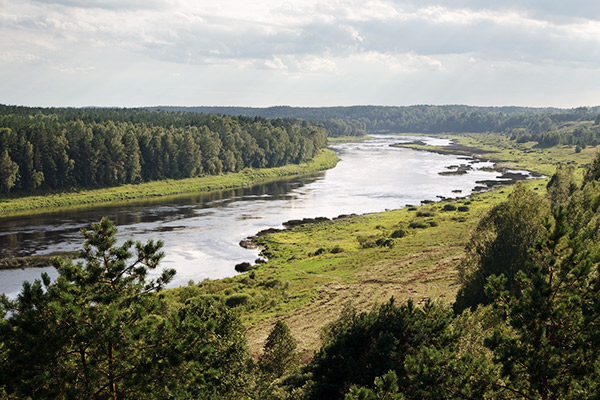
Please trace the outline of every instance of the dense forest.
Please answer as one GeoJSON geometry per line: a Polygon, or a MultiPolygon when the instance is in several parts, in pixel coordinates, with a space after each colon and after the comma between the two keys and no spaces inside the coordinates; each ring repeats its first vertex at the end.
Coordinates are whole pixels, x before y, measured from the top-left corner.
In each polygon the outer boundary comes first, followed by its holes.
{"type": "MultiPolygon", "coordinates": [[[[367,133],[475,133],[488,132],[505,134],[518,141],[537,141],[544,146],[563,144],[586,146],[600,144],[600,107],[583,107],[572,109],[515,107],[476,107],[460,105],[433,106],[429,105],[419,105],[406,107],[376,106],[327,107],[317,108],[288,107],[284,106],[265,108],[233,107],[155,107],[158,109],[234,115],[257,116],[268,118],[290,117],[307,119],[313,121],[331,120],[344,121],[361,124],[355,132],[360,134],[362,125],[367,133]]],[[[356,133],[344,133],[345,137],[356,133]]]]}
{"type": "Polygon", "coordinates": [[[273,167],[309,160],[326,144],[326,133],[323,127],[292,119],[266,119],[259,117],[238,117],[130,109],[106,109],[32,108],[0,105],[0,189],[4,192],[31,192],[35,190],[101,187],[163,179],[178,179],[240,170],[247,167],[273,167]]]}
{"type": "Polygon", "coordinates": [[[349,306],[323,333],[321,348],[308,363],[301,363],[294,338],[284,322],[275,323],[258,360],[248,356],[243,327],[236,313],[236,302],[218,295],[203,294],[195,284],[174,293],[161,290],[175,272],[166,269],[156,279],[148,279],[148,272],[160,267],[161,242],[135,243],[128,241],[117,247],[114,226],[106,218],[83,232],[85,241],[79,262],[57,259],[58,278],[52,283],[47,275],[33,283],[26,283],[17,299],[0,298],[0,396],[7,399],[194,399],[198,398],[257,399],[599,399],[600,393],[600,154],[586,170],[582,183],[575,179],[572,168],[561,166],[548,183],[545,197],[519,183],[507,200],[490,208],[474,230],[459,268],[460,289],[455,303],[397,304],[393,299],[363,313],[349,306]]]}
{"type": "Polygon", "coordinates": [[[361,136],[367,133],[445,133],[491,132],[505,135],[518,142],[536,141],[539,146],[572,145],[582,148],[600,143],[600,108],[556,109],[552,108],[441,106],[386,107],[372,106],[309,108],[279,107],[263,108],[219,107],[157,107],[149,109],[77,108],[36,108],[0,105],[0,190],[4,192],[31,192],[41,190],[102,187],[170,178],[177,179],[240,170],[247,167],[274,167],[304,161],[313,157],[320,148],[326,146],[326,137],[361,136]]]}

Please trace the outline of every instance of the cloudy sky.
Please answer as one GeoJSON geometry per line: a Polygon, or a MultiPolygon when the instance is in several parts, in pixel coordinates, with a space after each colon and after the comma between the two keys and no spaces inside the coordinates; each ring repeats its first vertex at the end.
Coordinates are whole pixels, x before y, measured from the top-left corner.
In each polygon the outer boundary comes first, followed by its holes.
{"type": "Polygon", "coordinates": [[[39,106],[136,106],[159,105],[321,106],[366,104],[389,105],[431,104],[512,105],[573,107],[600,104],[600,2],[595,0],[313,0],[293,1],[273,0],[0,0],[0,103],[39,106]]]}

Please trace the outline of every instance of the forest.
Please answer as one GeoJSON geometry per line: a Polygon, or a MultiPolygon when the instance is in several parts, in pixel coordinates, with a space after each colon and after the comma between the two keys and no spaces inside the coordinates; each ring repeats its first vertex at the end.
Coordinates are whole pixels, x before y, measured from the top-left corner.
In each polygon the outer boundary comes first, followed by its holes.
{"type": "Polygon", "coordinates": [[[82,109],[54,108],[50,109],[8,106],[0,106],[0,191],[5,192],[31,193],[35,191],[106,187],[165,179],[177,179],[239,171],[247,167],[276,167],[292,163],[298,163],[311,159],[327,142],[325,128],[289,118],[268,120],[258,117],[237,117],[129,109],[82,109]]]}
{"type": "Polygon", "coordinates": [[[162,242],[116,244],[116,228],[106,218],[83,232],[84,242],[79,261],[56,259],[54,263],[60,275],[53,283],[46,274],[40,280],[25,284],[17,299],[0,298],[0,393],[6,399],[167,399],[223,398],[236,399],[584,399],[600,397],[600,154],[578,179],[572,166],[559,166],[542,195],[519,183],[506,200],[491,207],[476,224],[458,268],[458,294],[455,302],[397,303],[393,298],[365,312],[348,305],[337,319],[322,331],[320,348],[309,361],[296,352],[296,341],[284,321],[275,323],[258,358],[248,355],[244,328],[237,313],[238,297],[199,292],[196,285],[175,292],[163,290],[175,272],[167,269],[151,280],[147,273],[160,267],[162,242]]]}
{"type": "Polygon", "coordinates": [[[361,124],[356,132],[362,132],[363,125],[365,133],[482,133],[487,132],[505,134],[517,141],[537,141],[543,146],[553,146],[559,144],[578,145],[583,147],[600,143],[600,107],[582,107],[570,109],[518,107],[479,107],[459,105],[434,106],[429,104],[402,107],[384,106],[321,107],[315,108],[288,107],[284,106],[265,108],[231,107],[159,107],[155,109],[225,114],[230,115],[243,115],[252,117],[279,118],[286,117],[301,118],[316,122],[328,119],[356,124],[361,124]]]}
{"type": "Polygon", "coordinates": [[[0,105],[0,192],[31,194],[40,191],[107,187],[166,179],[178,179],[240,171],[247,167],[264,168],[302,162],[310,159],[327,144],[327,137],[363,136],[367,133],[450,133],[487,132],[502,134],[517,142],[537,142],[539,146],[574,145],[579,149],[600,144],[600,108],[555,109],[550,108],[442,106],[381,107],[371,106],[308,108],[279,107],[265,108],[213,107],[158,107],[147,109],[80,108],[37,108],[0,105]]]}

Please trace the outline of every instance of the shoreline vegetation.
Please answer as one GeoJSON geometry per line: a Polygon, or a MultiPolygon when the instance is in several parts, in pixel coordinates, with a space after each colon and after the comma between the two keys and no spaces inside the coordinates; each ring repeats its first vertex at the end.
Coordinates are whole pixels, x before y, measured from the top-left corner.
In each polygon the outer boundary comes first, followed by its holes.
{"type": "MultiPolygon", "coordinates": [[[[289,327],[305,360],[309,360],[319,347],[321,331],[336,319],[349,304],[364,312],[378,303],[385,303],[392,296],[400,303],[410,299],[419,305],[429,298],[452,303],[457,293],[457,267],[464,256],[465,247],[476,224],[490,208],[506,200],[516,185],[500,185],[464,198],[450,199],[377,213],[341,216],[330,220],[291,221],[287,229],[262,232],[242,242],[247,246],[258,246],[268,261],[251,267],[250,272],[218,280],[207,280],[167,291],[168,295],[180,300],[200,295],[241,301],[235,306],[248,330],[247,337],[251,353],[258,356],[271,329],[277,321],[284,321],[289,327]]],[[[495,154],[496,169],[524,169],[546,175],[538,179],[528,179],[519,183],[542,195],[550,178],[559,165],[571,165],[581,179],[585,167],[595,158],[599,147],[589,147],[577,154],[571,146],[557,146],[553,148],[536,148],[534,143],[521,143],[499,140],[497,135],[475,134],[471,135],[444,135],[462,146],[483,150],[477,158],[486,159],[487,154],[495,154]]],[[[419,150],[436,151],[435,146],[404,145],[419,150]]],[[[468,156],[476,156],[475,152],[471,151],[468,156]]]]}
{"type": "Polygon", "coordinates": [[[17,197],[7,197],[0,199],[0,218],[10,217],[28,214],[52,212],[65,207],[103,205],[155,197],[204,192],[250,186],[271,180],[280,178],[305,175],[333,168],[339,160],[333,151],[328,149],[322,149],[313,159],[302,163],[270,168],[246,168],[239,172],[205,176],[178,180],[170,179],[137,184],[131,184],[108,188],[65,191],[40,195],[17,197]]]}

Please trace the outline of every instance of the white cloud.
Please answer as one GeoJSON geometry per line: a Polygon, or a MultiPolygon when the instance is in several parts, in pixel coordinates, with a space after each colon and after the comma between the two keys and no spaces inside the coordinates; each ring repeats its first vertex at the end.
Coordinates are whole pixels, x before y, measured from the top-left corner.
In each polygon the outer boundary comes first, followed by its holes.
{"type": "MultiPolygon", "coordinates": [[[[168,97],[173,104],[180,103],[177,96],[197,104],[249,101],[275,104],[320,101],[368,103],[398,102],[397,93],[419,81],[421,87],[410,92],[416,102],[423,102],[426,92],[454,103],[479,97],[467,97],[468,89],[456,87],[456,82],[488,88],[486,96],[498,96],[507,86],[514,89],[516,100],[535,97],[533,93],[520,91],[516,82],[530,88],[536,80],[527,75],[537,68],[543,76],[557,83],[552,90],[570,92],[580,83],[575,79],[564,79],[556,73],[591,77],[591,72],[600,70],[600,5],[578,0],[566,3],[526,0],[500,2],[488,0],[404,0],[306,0],[301,2],[266,0],[251,2],[240,0],[205,1],[179,0],[0,0],[0,102],[36,103],[42,96],[29,96],[36,90],[53,92],[55,101],[82,101],[88,105],[113,101],[119,106],[119,94],[106,94],[106,88],[113,87],[126,101],[151,104],[167,104],[158,95],[168,97]],[[197,82],[198,90],[190,94],[187,82],[197,82]],[[77,91],[87,88],[87,97],[77,91]],[[243,89],[255,95],[244,95],[243,89]]],[[[595,86],[589,82],[582,92],[593,93],[595,86]]],[[[549,90],[541,85],[535,89],[544,94],[549,90]]],[[[428,102],[440,103],[432,96],[428,102]]]]}

